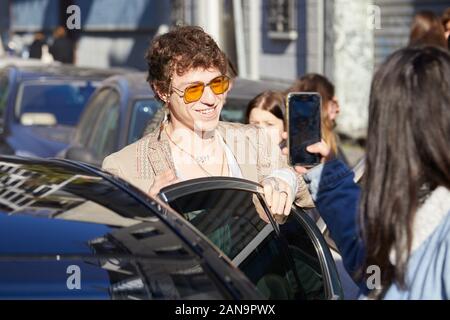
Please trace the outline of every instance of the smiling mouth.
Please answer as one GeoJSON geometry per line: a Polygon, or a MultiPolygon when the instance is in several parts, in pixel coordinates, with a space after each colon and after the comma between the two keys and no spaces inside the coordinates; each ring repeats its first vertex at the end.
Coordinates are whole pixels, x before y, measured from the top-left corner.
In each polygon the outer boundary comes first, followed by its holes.
{"type": "Polygon", "coordinates": [[[214,113],[217,107],[216,105],[215,107],[211,108],[204,109],[198,110],[194,110],[197,112],[202,114],[203,115],[208,115],[214,113]]]}

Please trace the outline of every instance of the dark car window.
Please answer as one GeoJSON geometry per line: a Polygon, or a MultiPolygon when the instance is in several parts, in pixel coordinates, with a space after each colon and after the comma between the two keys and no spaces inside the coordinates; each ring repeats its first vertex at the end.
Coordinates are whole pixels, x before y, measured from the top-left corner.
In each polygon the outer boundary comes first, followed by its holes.
{"type": "Polygon", "coordinates": [[[111,90],[107,89],[103,89],[95,94],[92,99],[86,107],[85,112],[84,112],[77,128],[77,134],[76,141],[79,145],[86,146],[88,142],[92,135],[92,131],[100,113],[107,97],[111,90]]]}
{"type": "Polygon", "coordinates": [[[112,90],[108,95],[101,106],[101,111],[98,115],[98,118],[93,129],[91,138],[87,146],[93,153],[96,159],[102,160],[108,155],[115,151],[117,145],[119,130],[120,102],[120,97],[116,90],[112,90]]]}
{"type": "Polygon", "coordinates": [[[244,123],[245,121],[245,115],[247,107],[249,100],[243,99],[231,98],[227,98],[226,103],[225,103],[221,113],[221,118],[223,121],[232,122],[244,123]]]}
{"type": "Polygon", "coordinates": [[[131,119],[128,140],[128,145],[136,141],[142,137],[145,127],[152,118],[157,111],[161,107],[161,103],[153,99],[149,100],[139,100],[135,102],[133,106],[131,119]]]}
{"type": "Polygon", "coordinates": [[[0,117],[3,117],[4,112],[8,96],[9,85],[9,81],[7,72],[0,72],[0,117]]]}
{"type": "Polygon", "coordinates": [[[193,253],[189,247],[148,208],[127,193],[99,177],[73,172],[62,166],[33,163],[24,164],[0,162],[0,298],[38,299],[216,299],[224,297],[206,266],[206,262],[193,253]],[[80,269],[80,289],[70,289],[66,283],[76,285],[76,281],[70,281],[70,266],[80,269]]]}
{"type": "Polygon", "coordinates": [[[18,103],[16,107],[16,116],[19,120],[24,113],[48,113],[53,115],[56,119],[56,124],[74,126],[76,125],[88,99],[98,85],[98,82],[88,81],[78,81],[66,82],[60,81],[53,83],[40,83],[36,82],[24,83],[17,98],[18,103]]]}
{"type": "Polygon", "coordinates": [[[324,281],[317,251],[304,229],[293,215],[282,227],[281,237],[277,235],[272,225],[263,222],[256,211],[255,203],[260,206],[257,196],[251,192],[225,189],[227,190],[211,190],[194,193],[177,198],[169,203],[174,209],[183,214],[185,218],[201,231],[229,257],[252,281],[264,296],[270,299],[324,299],[324,281]]]}

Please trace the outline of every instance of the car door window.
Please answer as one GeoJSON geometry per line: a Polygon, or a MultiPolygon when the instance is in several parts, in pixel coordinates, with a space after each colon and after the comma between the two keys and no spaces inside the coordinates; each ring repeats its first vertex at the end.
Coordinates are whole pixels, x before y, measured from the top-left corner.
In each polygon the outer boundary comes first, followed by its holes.
{"type": "Polygon", "coordinates": [[[153,99],[148,99],[144,100],[139,100],[134,103],[130,125],[128,140],[128,145],[136,141],[142,137],[145,128],[147,124],[153,117],[159,108],[161,108],[161,103],[153,99]]]}
{"type": "Polygon", "coordinates": [[[79,125],[77,131],[76,143],[82,146],[87,146],[90,138],[92,137],[92,131],[96,122],[99,120],[99,116],[102,110],[106,100],[111,91],[110,89],[104,89],[94,96],[87,106],[85,112],[80,120],[79,125]]]}
{"type": "Polygon", "coordinates": [[[0,75],[0,117],[3,117],[4,112],[6,105],[8,95],[9,87],[9,81],[8,76],[6,72],[1,72],[0,75]]]}
{"type": "Polygon", "coordinates": [[[323,272],[316,247],[311,240],[311,235],[308,234],[306,228],[300,223],[299,218],[296,214],[292,214],[284,224],[280,225],[280,233],[287,244],[290,255],[294,261],[296,275],[300,280],[307,296],[310,299],[325,299],[325,281],[323,272]]]}
{"type": "Polygon", "coordinates": [[[88,146],[95,158],[101,161],[108,155],[115,151],[117,145],[119,126],[120,96],[115,90],[109,93],[105,100],[101,111],[98,116],[98,119],[96,123],[90,140],[88,146]]]}
{"type": "Polygon", "coordinates": [[[262,221],[256,208],[265,206],[260,197],[256,193],[239,190],[223,189],[188,193],[169,201],[169,205],[179,212],[226,254],[249,278],[264,296],[270,299],[325,299],[324,288],[324,280],[318,254],[310,238],[294,215],[281,227],[281,233],[276,232],[277,225],[273,226],[262,221]]]}

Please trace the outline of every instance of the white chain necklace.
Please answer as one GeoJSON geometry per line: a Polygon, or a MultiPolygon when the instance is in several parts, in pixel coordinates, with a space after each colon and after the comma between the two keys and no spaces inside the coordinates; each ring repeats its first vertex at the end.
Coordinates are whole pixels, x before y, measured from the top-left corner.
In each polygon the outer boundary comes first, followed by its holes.
{"type": "MultiPolygon", "coordinates": [[[[213,176],[211,173],[206,170],[200,162],[204,163],[207,160],[201,161],[197,160],[197,158],[207,158],[209,161],[210,156],[209,155],[205,156],[194,157],[193,155],[180,146],[174,141],[172,139],[167,131],[166,127],[164,127],[165,132],[169,140],[180,150],[184,153],[188,155],[190,158],[194,160],[197,165],[206,175],[210,177],[213,176]]],[[[225,150],[222,150],[222,163],[221,167],[220,176],[223,176],[224,171],[225,157],[225,150]]]]}

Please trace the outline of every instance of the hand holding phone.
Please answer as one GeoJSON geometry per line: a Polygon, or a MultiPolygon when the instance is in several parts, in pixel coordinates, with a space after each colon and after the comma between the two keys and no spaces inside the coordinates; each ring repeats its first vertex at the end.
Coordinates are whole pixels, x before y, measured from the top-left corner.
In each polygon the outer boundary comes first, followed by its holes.
{"type": "Polygon", "coordinates": [[[289,93],[287,97],[287,111],[288,137],[287,141],[288,147],[288,155],[289,161],[292,166],[302,166],[308,168],[316,165],[320,163],[320,155],[308,152],[306,148],[309,146],[321,141],[321,97],[318,93],[312,92],[298,92],[294,93],[289,93]]]}

